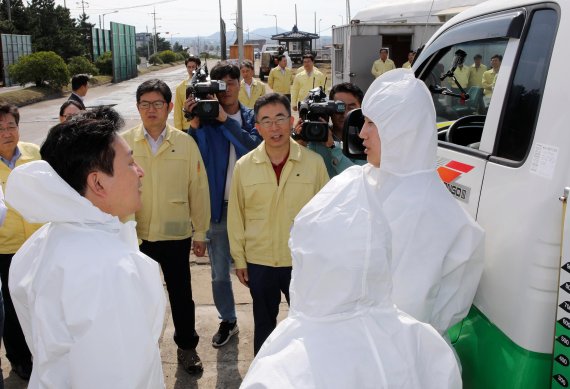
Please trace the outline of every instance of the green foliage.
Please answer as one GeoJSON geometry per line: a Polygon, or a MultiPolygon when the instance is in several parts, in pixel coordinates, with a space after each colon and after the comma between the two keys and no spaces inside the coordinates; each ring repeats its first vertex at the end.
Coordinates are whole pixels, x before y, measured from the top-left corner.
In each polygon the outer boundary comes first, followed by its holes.
{"type": "Polygon", "coordinates": [[[176,55],[173,51],[169,50],[166,50],[159,53],[158,54],[163,63],[172,63],[176,61],[176,55]]]}
{"type": "Polygon", "coordinates": [[[160,53],[156,53],[156,54],[151,55],[148,61],[150,64],[155,65],[163,64],[164,63],[160,57],[160,53]]]}
{"type": "Polygon", "coordinates": [[[98,68],[90,61],[86,58],[81,56],[77,56],[71,58],[68,62],[67,66],[70,74],[72,75],[79,74],[83,73],[93,75],[97,75],[99,72],[98,68]]]}
{"type": "Polygon", "coordinates": [[[180,53],[175,53],[175,61],[183,61],[185,60],[184,56],[180,53]]]}
{"type": "Polygon", "coordinates": [[[113,52],[110,51],[106,52],[102,55],[95,61],[95,65],[99,71],[100,74],[105,75],[112,75],[113,71],[112,66],[112,53],[113,52]]]}
{"type": "Polygon", "coordinates": [[[48,86],[53,89],[58,90],[69,83],[70,76],[67,66],[61,57],[55,53],[43,51],[20,57],[17,63],[9,66],[8,70],[11,78],[22,86],[28,83],[33,82],[37,86],[48,86]]]}

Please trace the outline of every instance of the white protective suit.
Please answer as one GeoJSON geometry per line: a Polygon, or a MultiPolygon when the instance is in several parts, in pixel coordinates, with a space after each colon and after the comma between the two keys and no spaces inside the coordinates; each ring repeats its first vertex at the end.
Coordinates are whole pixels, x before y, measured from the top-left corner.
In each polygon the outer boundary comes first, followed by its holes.
{"type": "Polygon", "coordinates": [[[415,77],[412,71],[405,69],[396,69],[385,74],[374,81],[366,93],[362,105],[362,113],[377,125],[381,142],[381,161],[379,169],[371,169],[371,174],[377,177],[377,204],[374,208],[383,210],[392,231],[392,262],[393,284],[392,301],[402,310],[421,321],[429,323],[443,335],[450,327],[464,318],[471,306],[483,270],[483,231],[450,194],[442,182],[436,170],[437,135],[435,129],[435,111],[431,96],[424,83],[415,77]]]}
{"type": "Polygon", "coordinates": [[[293,260],[293,271],[290,289],[291,304],[288,318],[280,323],[261,348],[242,384],[241,388],[321,388],[325,389],[368,388],[434,389],[461,388],[460,373],[452,350],[431,326],[419,322],[396,308],[391,301],[390,243],[391,237],[387,222],[380,212],[371,212],[375,202],[375,181],[368,182],[369,165],[363,169],[359,166],[336,177],[319,192],[297,217],[291,232],[290,244],[293,260]]]}
{"type": "Polygon", "coordinates": [[[9,286],[18,317],[33,356],[34,365],[28,388],[72,388],[91,389],[164,388],[163,376],[158,341],[161,334],[165,309],[165,296],[160,277],[158,264],[139,251],[134,222],[121,223],[118,218],[103,212],[63,181],[46,161],[35,161],[14,169],[9,177],[6,188],[6,201],[31,222],[48,223],[31,236],[14,256],[10,270],[9,286]]]}

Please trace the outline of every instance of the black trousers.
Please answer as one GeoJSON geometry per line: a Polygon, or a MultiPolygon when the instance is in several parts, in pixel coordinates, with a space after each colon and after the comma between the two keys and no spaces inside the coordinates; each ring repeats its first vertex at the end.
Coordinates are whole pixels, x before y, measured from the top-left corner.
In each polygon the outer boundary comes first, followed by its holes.
{"type": "Polygon", "coordinates": [[[291,278],[292,267],[273,267],[247,263],[250,293],[253,301],[254,329],[254,355],[256,355],[266,339],[276,327],[281,299],[281,293],[284,294],[287,302],[289,305],[289,286],[291,278]]]}
{"type": "Polygon", "coordinates": [[[195,306],[192,295],[190,268],[189,260],[191,244],[191,237],[183,240],[175,240],[151,242],[143,240],[139,249],[144,253],[159,263],[161,267],[167,287],[175,330],[174,340],[178,347],[182,349],[190,349],[194,348],[198,345],[199,337],[195,330],[195,306]]]}
{"type": "Polygon", "coordinates": [[[2,284],[1,289],[4,301],[4,311],[5,313],[3,338],[7,359],[13,364],[18,365],[32,365],[32,360],[31,353],[29,349],[19,322],[17,316],[11,297],[8,286],[9,278],[9,269],[14,254],[0,254],[0,276],[2,284]]]}

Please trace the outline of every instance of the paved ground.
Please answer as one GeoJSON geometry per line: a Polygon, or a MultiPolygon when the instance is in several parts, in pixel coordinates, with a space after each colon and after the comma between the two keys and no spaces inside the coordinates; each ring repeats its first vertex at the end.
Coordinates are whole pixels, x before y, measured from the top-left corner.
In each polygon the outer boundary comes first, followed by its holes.
{"type": "MultiPolygon", "coordinates": [[[[211,338],[218,328],[219,322],[216,309],[213,303],[211,288],[210,268],[208,258],[197,258],[192,255],[190,259],[194,299],[196,304],[197,331],[201,337],[198,349],[198,353],[204,363],[204,373],[197,375],[191,376],[178,366],[176,355],[176,346],[172,339],[174,330],[169,306],[166,313],[164,328],[160,343],[163,370],[167,389],[191,389],[195,388],[206,389],[231,389],[238,388],[253,358],[253,321],[251,299],[248,289],[240,284],[235,275],[232,276],[240,333],[235,336],[222,348],[216,349],[211,346],[211,338]]],[[[5,357],[5,352],[2,346],[1,359],[3,368],[5,389],[25,389],[28,383],[11,372],[9,363],[5,357]]],[[[286,316],[287,306],[284,301],[281,306],[280,320],[286,316]]]]}

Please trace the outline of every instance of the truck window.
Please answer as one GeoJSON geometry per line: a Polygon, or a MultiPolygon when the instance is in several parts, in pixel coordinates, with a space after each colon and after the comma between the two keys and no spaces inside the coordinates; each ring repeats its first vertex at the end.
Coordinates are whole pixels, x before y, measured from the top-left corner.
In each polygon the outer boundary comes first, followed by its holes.
{"type": "Polygon", "coordinates": [[[523,161],[529,152],[540,109],[540,104],[544,89],[558,22],[558,17],[556,11],[552,9],[543,9],[533,12],[531,22],[514,73],[513,81],[506,98],[506,104],[503,118],[497,138],[495,156],[516,161],[523,161]]]}
{"type": "Polygon", "coordinates": [[[487,111],[492,99],[494,86],[500,71],[500,64],[508,42],[506,38],[497,38],[493,39],[469,41],[460,43],[443,49],[436,53],[435,58],[439,58],[432,67],[424,81],[431,91],[436,111],[438,126],[440,130],[439,140],[474,148],[478,148],[482,133],[487,111]],[[453,140],[446,137],[446,127],[453,122],[465,116],[474,116],[474,120],[469,121],[469,130],[455,131],[453,140]],[[454,78],[445,76],[452,68],[457,54],[461,52],[465,53],[463,63],[459,62],[453,72],[454,78]],[[462,92],[469,96],[466,100],[461,97],[462,92]],[[442,93],[442,88],[446,89],[451,94],[442,93]]]}

